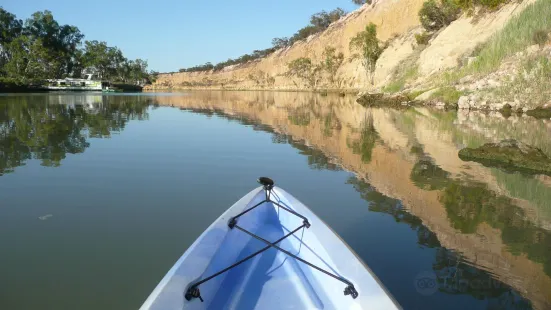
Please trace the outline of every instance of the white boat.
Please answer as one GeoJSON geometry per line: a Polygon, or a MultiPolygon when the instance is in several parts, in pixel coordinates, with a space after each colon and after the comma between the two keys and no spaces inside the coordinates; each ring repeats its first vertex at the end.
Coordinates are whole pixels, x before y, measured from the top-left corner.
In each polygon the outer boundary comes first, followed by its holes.
{"type": "Polygon", "coordinates": [[[255,189],[243,197],[218,218],[188,249],[161,281],[142,305],[141,310],[192,309],[396,309],[400,308],[373,273],[349,247],[320,219],[308,208],[283,189],[274,187],[273,181],[267,178],[260,178],[261,187],[255,189]]]}
{"type": "Polygon", "coordinates": [[[46,85],[44,85],[44,89],[51,90],[60,90],[83,91],[102,91],[102,80],[94,80],[92,74],[85,74],[86,78],[82,79],[73,78],[57,79],[48,79],[46,85]]]}

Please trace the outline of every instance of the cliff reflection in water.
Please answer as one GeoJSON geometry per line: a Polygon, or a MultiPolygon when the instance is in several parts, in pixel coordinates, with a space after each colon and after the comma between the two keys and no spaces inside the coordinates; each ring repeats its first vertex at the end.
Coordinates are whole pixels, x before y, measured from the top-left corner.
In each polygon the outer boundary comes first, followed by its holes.
{"type": "Polygon", "coordinates": [[[472,296],[486,301],[489,308],[551,309],[551,178],[511,173],[460,160],[456,152],[465,146],[473,147],[507,138],[514,138],[539,148],[551,156],[551,122],[527,117],[509,117],[472,113],[440,112],[421,108],[402,111],[387,109],[367,109],[355,103],[352,97],[322,97],[317,94],[264,92],[193,92],[188,94],[123,96],[65,94],[57,95],[0,97],[0,175],[10,172],[31,159],[36,159],[46,166],[60,166],[66,155],[82,153],[93,143],[91,138],[105,138],[124,129],[129,121],[147,119],[149,108],[159,106],[172,106],[188,112],[222,117],[272,134],[272,142],[291,145],[306,157],[309,168],[321,170],[346,170],[353,173],[348,182],[364,199],[369,210],[392,218],[400,225],[407,225],[416,235],[418,245],[434,253],[430,260],[431,273],[440,293],[472,296]]]}
{"type": "Polygon", "coordinates": [[[129,120],[140,119],[147,119],[147,108],[152,98],[142,97],[129,97],[115,96],[61,94],[63,95],[0,97],[0,175],[11,172],[18,166],[24,165],[28,159],[40,159],[43,166],[59,166],[67,154],[76,154],[84,152],[90,145],[89,138],[107,138],[113,133],[122,131],[129,120]]]}
{"type": "Polygon", "coordinates": [[[417,233],[421,245],[437,249],[433,269],[439,283],[438,290],[452,294],[470,294],[478,298],[491,298],[493,307],[506,308],[514,304],[521,309],[531,305],[539,309],[549,309],[551,304],[551,183],[547,176],[530,176],[488,168],[476,163],[461,161],[456,153],[464,146],[477,147],[485,143],[514,138],[540,148],[551,156],[551,122],[527,117],[511,117],[507,119],[498,114],[442,112],[421,108],[402,111],[387,109],[367,109],[353,102],[353,98],[323,97],[314,94],[255,92],[194,92],[182,97],[157,97],[159,103],[206,114],[213,113],[273,133],[273,141],[277,143],[289,143],[306,155],[310,166],[317,169],[345,169],[357,175],[350,182],[368,203],[371,211],[388,213],[398,221],[409,224],[417,233]],[[475,283],[490,283],[485,287],[474,288],[465,284],[468,279],[478,279],[475,283]],[[528,302],[510,290],[509,286],[518,291],[528,302]]]}

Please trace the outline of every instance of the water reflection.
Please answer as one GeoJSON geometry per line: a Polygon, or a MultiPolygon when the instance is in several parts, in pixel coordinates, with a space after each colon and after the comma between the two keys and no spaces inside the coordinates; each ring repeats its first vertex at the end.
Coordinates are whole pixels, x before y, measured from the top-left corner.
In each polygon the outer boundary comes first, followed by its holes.
{"type": "Polygon", "coordinates": [[[551,186],[540,176],[527,176],[485,167],[479,164],[460,160],[456,153],[464,146],[477,147],[485,143],[507,138],[514,138],[538,147],[551,155],[551,123],[524,117],[503,118],[496,114],[485,116],[419,109],[400,111],[381,109],[366,109],[356,104],[349,98],[328,97],[324,98],[312,94],[199,92],[191,95],[186,99],[162,98],[161,104],[215,111],[222,117],[246,117],[251,122],[268,126],[275,143],[291,143],[295,148],[308,147],[309,164],[314,168],[330,169],[340,167],[365,177],[369,184],[357,181],[349,181],[361,194],[372,211],[392,214],[398,222],[408,222],[417,234],[419,244],[425,247],[437,249],[432,269],[439,283],[440,292],[448,294],[468,294],[476,298],[491,300],[487,307],[524,309],[531,305],[539,309],[551,308],[551,274],[549,270],[551,258],[550,218],[551,186]],[[466,280],[477,283],[492,283],[482,287],[464,286],[466,280]]]}
{"type": "Polygon", "coordinates": [[[483,300],[489,309],[551,308],[551,183],[548,177],[522,175],[459,160],[456,152],[464,146],[474,147],[506,138],[515,138],[540,148],[551,156],[551,122],[516,116],[505,119],[498,115],[466,114],[419,109],[399,111],[383,109],[366,109],[353,102],[353,98],[323,97],[314,94],[259,92],[196,92],[180,96],[96,96],[64,95],[0,97],[0,174],[10,172],[30,159],[38,159],[46,166],[58,166],[67,154],[81,153],[90,146],[90,138],[104,138],[124,129],[129,120],[148,118],[148,106],[173,106],[189,113],[221,117],[264,132],[269,132],[273,143],[290,145],[306,158],[310,168],[318,170],[347,170],[359,177],[350,177],[347,183],[360,193],[370,211],[391,216],[399,226],[404,224],[410,227],[420,247],[435,252],[429,259],[433,270],[428,270],[437,283],[438,294],[471,296],[483,300]]]}
{"type": "Polygon", "coordinates": [[[488,308],[501,309],[532,309],[531,301],[521,296],[516,290],[501,281],[495,279],[491,273],[474,267],[464,260],[462,256],[455,251],[447,249],[441,245],[436,234],[428,229],[423,223],[421,219],[406,211],[399,200],[387,197],[376,191],[372,186],[353,176],[346,182],[353,186],[369,204],[369,211],[383,213],[391,215],[397,223],[408,225],[417,235],[417,243],[423,247],[435,249],[435,254],[431,272],[421,273],[422,277],[417,278],[417,290],[424,295],[432,295],[437,290],[443,293],[456,295],[461,294],[470,295],[479,300],[486,300],[488,308]]]}
{"type": "Polygon", "coordinates": [[[129,99],[122,97],[94,95],[67,95],[31,96],[0,97],[0,175],[11,172],[18,166],[24,165],[26,161],[32,158],[40,160],[42,165],[53,167],[59,166],[67,154],[76,154],[84,152],[90,145],[89,138],[107,138],[113,133],[122,131],[129,120],[140,119],[147,119],[147,107],[152,99],[138,97],[129,99]]]}
{"type": "Polygon", "coordinates": [[[347,139],[347,144],[354,154],[360,154],[362,162],[367,163],[371,162],[372,156],[372,152],[376,142],[378,138],[377,132],[373,124],[373,117],[369,112],[366,116],[363,122],[361,123],[359,131],[359,137],[355,139],[353,138],[347,139]]]}

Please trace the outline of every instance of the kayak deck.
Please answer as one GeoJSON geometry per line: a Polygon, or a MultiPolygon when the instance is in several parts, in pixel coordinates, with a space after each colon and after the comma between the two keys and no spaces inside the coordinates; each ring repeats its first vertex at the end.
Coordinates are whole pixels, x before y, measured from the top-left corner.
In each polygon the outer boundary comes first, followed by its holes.
{"type": "Polygon", "coordinates": [[[262,187],[249,193],[230,208],[202,234],[173,267],[145,302],[141,309],[337,309],[363,308],[378,309],[393,309],[397,306],[376,279],[348,247],[318,218],[304,205],[283,190],[275,188],[270,191],[270,201],[262,203],[267,197],[262,187]],[[358,298],[343,293],[348,286],[347,282],[358,290],[358,298]],[[335,279],[304,263],[305,260],[339,279],[335,279]],[[237,218],[234,225],[228,225],[234,217],[251,207],[255,207],[237,218]],[[227,267],[243,260],[240,264],[226,271],[227,267]],[[189,294],[194,288],[199,289],[194,297],[189,294]],[[260,254],[252,255],[263,249],[260,254]]]}

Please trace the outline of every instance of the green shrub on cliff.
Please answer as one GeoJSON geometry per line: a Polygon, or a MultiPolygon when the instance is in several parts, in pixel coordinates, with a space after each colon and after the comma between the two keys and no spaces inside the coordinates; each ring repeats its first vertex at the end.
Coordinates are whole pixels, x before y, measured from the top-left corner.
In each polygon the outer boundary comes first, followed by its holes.
{"type": "Polygon", "coordinates": [[[342,52],[337,54],[334,47],[329,46],[324,49],[323,55],[323,59],[322,68],[327,72],[329,77],[329,81],[332,86],[335,84],[335,79],[337,70],[339,69],[344,59],[344,56],[342,52]]]}
{"type": "Polygon", "coordinates": [[[457,5],[453,0],[443,0],[441,1],[429,0],[424,2],[419,14],[420,21],[423,27],[428,31],[435,31],[440,29],[445,26],[449,25],[451,22],[455,20],[460,12],[460,9],[457,5]]]}
{"type": "Polygon", "coordinates": [[[359,52],[360,53],[353,56],[360,58],[365,69],[366,73],[372,84],[374,83],[373,78],[373,74],[375,70],[376,63],[380,56],[383,50],[380,45],[380,41],[377,39],[377,35],[376,24],[371,23],[366,26],[365,30],[359,33],[354,37],[351,40],[349,45],[351,50],[359,52]]]}
{"type": "Polygon", "coordinates": [[[536,30],[533,35],[533,42],[541,47],[542,46],[547,42],[549,38],[548,33],[547,31],[540,29],[538,30],[536,30]]]}
{"type": "Polygon", "coordinates": [[[426,32],[422,32],[424,33],[415,34],[415,39],[417,44],[420,45],[426,45],[428,44],[430,39],[431,39],[431,34],[430,34],[426,32]]]}
{"type": "Polygon", "coordinates": [[[370,4],[372,4],[372,0],[352,0],[353,3],[357,5],[364,5],[365,3],[370,4]]]}
{"type": "Polygon", "coordinates": [[[463,92],[458,90],[454,87],[449,86],[451,87],[444,87],[439,89],[435,92],[432,94],[430,98],[436,100],[444,102],[446,104],[446,108],[457,108],[457,104],[459,100],[459,99],[463,94],[463,92]]]}
{"type": "Polygon", "coordinates": [[[289,77],[297,77],[305,82],[311,88],[315,88],[319,79],[319,73],[322,66],[314,64],[310,58],[302,57],[294,60],[288,63],[288,70],[285,75],[289,77]]]}

